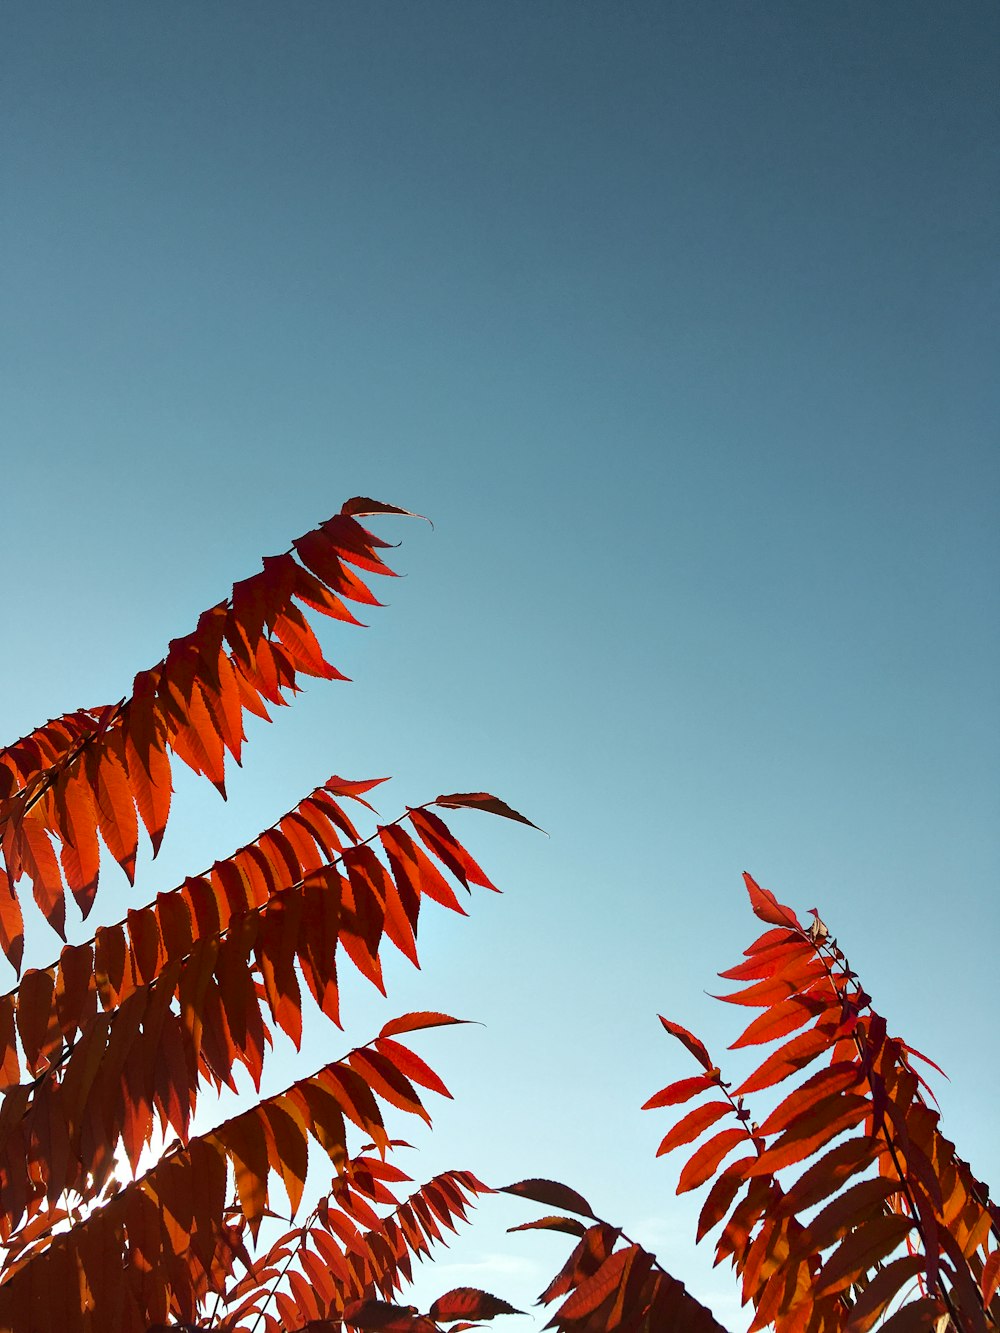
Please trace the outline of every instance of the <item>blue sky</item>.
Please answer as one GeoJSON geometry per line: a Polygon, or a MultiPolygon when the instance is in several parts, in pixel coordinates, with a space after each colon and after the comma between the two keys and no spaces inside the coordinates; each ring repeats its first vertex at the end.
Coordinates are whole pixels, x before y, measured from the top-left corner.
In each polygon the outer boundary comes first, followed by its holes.
{"type": "MultiPolygon", "coordinates": [[[[387,1007],[358,991],[354,1038],[403,1008],[445,1008],[486,1025],[428,1037],[422,1047],[456,1091],[412,1170],[467,1165],[492,1182],[534,1174],[562,1177],[642,1238],[738,1329],[728,1274],[691,1255],[695,1207],[673,1197],[677,1169],[652,1157],[666,1123],[637,1107],[687,1065],[654,1019],[664,1011],[722,1050],[740,1029],[705,993],[756,932],[739,881],[744,868],[801,910],[819,905],[893,1028],[946,1065],[945,1126],[980,1174],[996,1182],[998,801],[996,59],[1000,14],[988,3],[862,5],[364,3],[53,4],[3,15],[0,391],[7,580],[0,716],[5,740],[68,708],[112,700],[257,562],[361,492],[431,515],[436,525],[383,523],[404,574],[367,632],[325,635],[331,656],[355,683],[312,687],[272,728],[256,727],[228,804],[182,780],[163,855],[143,873],[144,899],[247,839],[330,774],[393,774],[383,812],[453,789],[495,789],[551,835],[465,818],[460,828],[506,895],[476,902],[469,920],[428,922],[422,975],[398,974],[387,1007]]],[[[525,1301],[555,1268],[558,1243],[501,1236],[507,1214],[495,1205],[427,1289],[467,1278],[525,1301]]],[[[275,1061],[273,1089],[342,1049],[317,1025],[312,1051],[275,1061]]],[[[110,871],[93,920],[113,920],[132,899],[110,871]]],[[[28,945],[45,962],[56,942],[38,925],[28,945]]]]}

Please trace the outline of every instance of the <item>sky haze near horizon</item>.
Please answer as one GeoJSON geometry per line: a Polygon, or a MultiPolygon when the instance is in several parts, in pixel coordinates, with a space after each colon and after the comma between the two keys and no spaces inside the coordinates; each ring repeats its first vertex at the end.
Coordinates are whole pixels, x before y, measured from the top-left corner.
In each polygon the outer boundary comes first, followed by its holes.
{"type": "MultiPolygon", "coordinates": [[[[895,1031],[945,1065],[944,1128],[987,1181],[1000,1182],[997,1147],[998,595],[997,79],[1000,13],[994,5],[478,4],[52,4],[0,18],[2,141],[0,392],[8,569],[1,739],[9,742],[53,714],[114,699],[238,579],[359,493],[430,515],[436,526],[379,522],[401,573],[367,631],[323,634],[349,685],[314,685],[269,727],[255,727],[227,803],[183,780],[161,858],[143,870],[141,902],[251,837],[330,774],[393,774],[385,814],[447,790],[493,789],[551,835],[463,819],[459,831],[505,893],[473,902],[469,920],[427,920],[422,974],[398,974],[385,1007],[359,993],[353,1033],[406,1008],[440,1008],[484,1022],[420,1046],[454,1091],[413,1173],[466,1165],[494,1183],[528,1174],[561,1177],[658,1253],[737,1332],[730,1275],[693,1250],[695,1204],[673,1198],[678,1163],[652,1158],[667,1121],[637,1106],[688,1066],[654,1018],[665,1012],[722,1052],[740,1025],[706,993],[756,933],[740,882],[744,869],[801,911],[818,906],[895,1031]]],[[[547,1279],[537,1238],[493,1238],[485,1221],[461,1242],[468,1276],[520,1303],[547,1279]]],[[[314,1067],[332,1032],[316,1027],[318,1045],[275,1061],[272,1090],[314,1067]]],[[[88,930],[137,902],[110,868],[88,930]]],[[[57,942],[36,920],[29,962],[48,962],[57,942]]]]}

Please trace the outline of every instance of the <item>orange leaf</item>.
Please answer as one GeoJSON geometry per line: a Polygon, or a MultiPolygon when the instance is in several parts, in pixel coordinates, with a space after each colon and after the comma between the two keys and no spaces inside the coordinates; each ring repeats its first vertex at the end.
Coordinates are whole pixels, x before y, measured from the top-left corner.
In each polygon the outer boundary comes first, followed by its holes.
{"type": "MultiPolygon", "coordinates": [[[[737,1040],[731,1044],[730,1049],[737,1049],[752,1045],[770,1042],[797,1030],[829,1007],[829,1002],[812,991],[807,994],[795,994],[769,1008],[751,1022],[737,1040]]],[[[829,1000],[834,998],[831,987],[829,1000]]]]}
{"type": "Polygon", "coordinates": [[[466,1020],[459,1020],[443,1013],[428,1011],[417,1011],[400,1016],[384,1024],[379,1034],[380,1038],[388,1038],[403,1033],[429,1028],[466,1023],[466,1020]]]}
{"type": "Polygon", "coordinates": [[[738,1096],[753,1091],[758,1091],[780,1082],[808,1064],[819,1054],[831,1046],[835,1029],[821,1023],[809,1031],[794,1038],[769,1056],[754,1073],[739,1086],[734,1095],[738,1096]]]}
{"type": "Polygon", "coordinates": [[[722,1159],[739,1143],[746,1143],[748,1135],[746,1130],[739,1128],[733,1128],[721,1132],[710,1139],[698,1149],[682,1170],[676,1191],[678,1195],[698,1187],[714,1175],[722,1159]]]}
{"type": "Polygon", "coordinates": [[[410,821],[426,847],[445,864],[467,889],[472,882],[490,890],[498,892],[481,868],[452,834],[443,821],[429,810],[409,809],[410,821]]]}
{"type": "Polygon", "coordinates": [[[236,1176],[236,1185],[241,1207],[255,1238],[266,1206],[267,1198],[267,1179],[269,1171],[268,1148],[264,1126],[256,1108],[225,1123],[208,1138],[220,1141],[233,1160],[236,1176]]]}
{"type": "Polygon", "coordinates": [[[380,1097],[403,1110],[418,1115],[430,1125],[430,1117],[411,1083],[386,1056],[377,1051],[357,1050],[350,1053],[349,1063],[380,1097]]]}
{"type": "Polygon", "coordinates": [[[19,826],[18,850],[25,870],[31,879],[34,899],[45,918],[65,942],[65,900],[59,865],[47,830],[41,805],[36,805],[25,814],[19,826]]]}
{"type": "Polygon", "coordinates": [[[748,873],[744,872],[743,878],[750,898],[752,910],[758,918],[773,925],[793,928],[800,931],[803,929],[792,909],[778,902],[773,893],[760,887],[748,873]]]}
{"type": "Polygon", "coordinates": [[[438,1076],[423,1060],[407,1047],[393,1040],[380,1037],[374,1043],[377,1050],[389,1059],[394,1066],[410,1080],[439,1094],[450,1099],[451,1095],[447,1088],[438,1076]]]}
{"type": "Polygon", "coordinates": [[[845,1238],[830,1256],[815,1280],[814,1292],[815,1298],[841,1291],[866,1274],[874,1265],[888,1256],[898,1247],[915,1225],[913,1221],[903,1216],[893,1214],[880,1216],[864,1223],[845,1238]]]}
{"type": "Polygon", "coordinates": [[[388,1142],[381,1115],[374,1097],[366,1082],[355,1072],[338,1064],[333,1064],[320,1071],[315,1080],[336,1098],[345,1115],[367,1134],[383,1152],[387,1146],[388,1142]]]}
{"type": "Polygon", "coordinates": [[[772,1174],[812,1155],[833,1138],[860,1123],[870,1113],[871,1105],[868,1098],[854,1094],[840,1094],[800,1115],[772,1146],[764,1151],[755,1167],[749,1174],[772,1174]]]}
{"type": "Polygon", "coordinates": [[[24,941],[23,922],[20,903],[5,871],[0,867],[0,947],[19,976],[23,959],[24,941]]]}
{"type": "Polygon", "coordinates": [[[812,1219],[793,1247],[794,1251],[803,1254],[828,1248],[850,1230],[854,1229],[876,1212],[883,1212],[885,1201],[892,1195],[901,1191],[901,1186],[889,1179],[879,1176],[857,1182],[835,1198],[812,1219]]]}
{"type": "Polygon", "coordinates": [[[1000,1285],[1000,1249],[993,1251],[988,1257],[984,1264],[980,1282],[980,1286],[984,1305],[988,1307],[1000,1285]]]}
{"type": "Polygon", "coordinates": [[[138,834],[138,825],[135,805],[122,758],[116,752],[110,742],[100,751],[92,751],[87,755],[99,756],[100,762],[87,764],[91,787],[95,800],[100,831],[109,851],[125,872],[130,884],[134,884],[138,834]]]}
{"type": "Polygon", "coordinates": [[[404,879],[418,896],[425,895],[456,912],[465,915],[465,911],[451,887],[425,854],[403,830],[395,826],[380,826],[378,832],[397,880],[404,879]]]}
{"type": "Polygon", "coordinates": [[[760,1126],[760,1134],[767,1136],[785,1130],[797,1116],[810,1107],[852,1087],[863,1080],[863,1072],[859,1066],[850,1062],[840,1062],[822,1069],[803,1082],[778,1105],[760,1126]]]}
{"type": "Polygon", "coordinates": [[[0,1089],[17,1084],[20,1075],[20,1071],[15,1038],[15,998],[12,993],[0,997],[0,1089]]]}
{"type": "Polygon", "coordinates": [[[554,1327],[581,1319],[596,1310],[602,1303],[619,1285],[625,1275],[630,1264],[641,1251],[636,1244],[612,1254],[593,1275],[580,1284],[573,1293],[559,1309],[546,1327],[554,1327]]]}
{"type": "Polygon", "coordinates": [[[853,1175],[867,1167],[881,1152],[881,1146],[868,1137],[856,1137],[836,1146],[811,1166],[788,1190],[778,1202],[775,1210],[778,1215],[789,1215],[802,1212],[835,1192],[853,1175]]]}
{"type": "Polygon", "coordinates": [[[702,1207],[698,1220],[696,1242],[700,1241],[725,1215],[739,1190],[745,1181],[746,1168],[756,1160],[755,1156],[747,1156],[728,1165],[713,1185],[702,1207]]]}
{"type": "Polygon", "coordinates": [[[306,1127],[301,1110],[288,1095],[263,1102],[257,1109],[264,1116],[274,1144],[275,1154],[270,1159],[271,1166],[280,1174],[289,1200],[291,1214],[294,1218],[302,1197],[308,1164],[306,1127]]]}
{"type": "Polygon", "coordinates": [[[885,1309],[903,1286],[924,1271],[925,1263],[923,1256],[914,1254],[904,1256],[891,1262],[875,1275],[860,1294],[848,1317],[845,1333],[867,1333],[882,1315],[885,1309]]]}
{"type": "Polygon", "coordinates": [[[728,1102],[716,1101],[701,1106],[690,1112],[675,1125],[662,1140],[656,1154],[658,1156],[666,1154],[674,1148],[690,1142],[724,1115],[732,1111],[732,1107],[728,1102]]]}
{"type": "Polygon", "coordinates": [[[728,1003],[753,1007],[768,1007],[789,997],[807,991],[812,984],[826,977],[826,968],[820,959],[797,960],[774,975],[753,983],[734,993],[713,997],[728,1003]]]}

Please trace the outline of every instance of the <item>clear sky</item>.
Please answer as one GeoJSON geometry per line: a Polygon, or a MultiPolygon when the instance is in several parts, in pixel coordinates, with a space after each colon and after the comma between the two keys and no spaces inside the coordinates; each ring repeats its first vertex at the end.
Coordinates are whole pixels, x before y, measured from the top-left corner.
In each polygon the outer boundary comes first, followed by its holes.
{"type": "MultiPolygon", "coordinates": [[[[757,932],[740,885],[744,868],[800,910],[818,905],[895,1031],[945,1064],[944,1126],[981,1175],[998,1182],[998,584],[997,67],[1000,9],[990,3],[503,3],[67,3],[6,7],[0,21],[0,377],[5,583],[0,722],[8,742],[54,713],[115,699],[233,583],[359,492],[429,514],[437,526],[383,522],[404,573],[368,631],[325,634],[331,657],[356,683],[313,686],[272,728],[256,727],[228,803],[184,781],[164,849],[132,897],[112,866],[92,921],[109,920],[252,836],[328,775],[396,775],[380,805],[386,815],[445,790],[492,789],[544,826],[550,838],[469,815],[456,825],[506,892],[460,920],[428,919],[420,975],[397,970],[386,1006],[359,991],[348,1035],[361,1041],[393,1011],[439,1007],[486,1024],[427,1037],[420,1047],[454,1089],[411,1171],[467,1166],[492,1182],[545,1174],[573,1183],[739,1327],[729,1274],[691,1252],[697,1203],[673,1198],[677,1165],[652,1159],[667,1120],[637,1109],[650,1093],[691,1067],[655,1022],[660,1011],[699,1031],[719,1053],[740,1027],[706,992],[757,932]]],[[[491,1206],[426,1290],[475,1281],[519,1302],[533,1297],[557,1265],[560,1243],[501,1234],[532,1211],[491,1206]]],[[[311,1051],[274,1060],[270,1090],[344,1050],[344,1039],[316,1023],[311,1051]]],[[[31,961],[48,961],[58,941],[33,921],[31,961]]]]}

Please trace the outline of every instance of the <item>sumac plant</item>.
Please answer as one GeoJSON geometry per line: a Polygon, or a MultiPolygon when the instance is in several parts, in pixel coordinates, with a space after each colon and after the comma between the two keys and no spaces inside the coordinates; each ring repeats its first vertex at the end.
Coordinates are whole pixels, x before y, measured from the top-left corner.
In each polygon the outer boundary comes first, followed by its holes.
{"type": "MultiPolygon", "coordinates": [[[[516,1310],[500,1297],[464,1286],[444,1293],[424,1312],[404,1302],[414,1259],[425,1259],[490,1188],[468,1170],[447,1171],[417,1187],[392,1159],[408,1116],[429,1123],[427,1099],[448,1089],[413,1047],[422,1030],[458,1021],[437,1011],[400,1014],[361,1045],[204,1133],[192,1132],[201,1091],[235,1087],[240,1064],[258,1091],[275,1030],[301,1044],[304,1002],[341,1025],[339,971],[346,962],[382,991],[386,943],[416,964],[418,919],[426,904],[463,913],[461,895],[495,887],[449,826],[452,810],[469,809],[530,823],[497,797],[481,792],[441,795],[378,824],[366,796],[377,783],[332,777],[248,844],[80,942],[66,942],[66,890],[87,919],[107,852],[134,885],[141,833],[157,854],[170,816],[173,764],[179,761],[225,793],[226,762],[243,758],[245,713],[264,718],[292,701],[302,677],[337,679],[309,623],[316,614],[357,626],[356,609],[379,604],[369,584],[390,574],[383,542],[360,520],[407,511],[359,497],[238,584],[114,704],[61,715],[0,752],[0,946],[21,979],[0,1001],[0,1328],[18,1333],[145,1332],[167,1328],[276,1333],[353,1329],[403,1333],[457,1332],[516,1310]],[[42,915],[65,943],[50,967],[24,969],[21,895],[29,888],[42,915]],[[302,1218],[310,1139],[329,1163],[329,1184],[302,1218]],[[276,1212],[273,1181],[280,1181],[290,1216],[276,1212]]],[[[752,909],[771,927],[725,976],[744,985],[726,1000],[761,1010],[735,1045],[781,1042],[747,1081],[733,1089],[696,1037],[665,1019],[699,1067],[650,1098],[649,1109],[695,1104],[664,1137],[661,1153],[700,1141],[680,1174],[679,1192],[710,1184],[697,1238],[721,1226],[716,1255],[733,1263],[756,1328],[793,1332],[997,1328],[997,1208],[939,1130],[915,1051],[891,1036],[818,916],[807,926],[749,879],[752,909]],[[783,1082],[793,1089],[757,1123],[748,1100],[783,1082]]],[[[709,1333],[722,1327],[644,1247],[598,1217],[580,1193],[554,1181],[528,1179],[504,1191],[554,1210],[520,1228],[565,1231],[573,1251],[541,1296],[558,1331],[681,1330],[709,1333]]]]}

